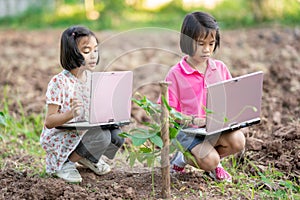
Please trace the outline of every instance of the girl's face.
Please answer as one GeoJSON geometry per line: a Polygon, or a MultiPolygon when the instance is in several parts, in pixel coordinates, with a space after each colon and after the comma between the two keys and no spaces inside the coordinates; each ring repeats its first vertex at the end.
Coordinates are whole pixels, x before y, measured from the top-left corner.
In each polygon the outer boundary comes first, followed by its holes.
{"type": "Polygon", "coordinates": [[[210,57],[213,53],[214,47],[215,47],[215,43],[216,31],[214,30],[208,34],[206,38],[204,36],[199,38],[196,43],[197,47],[194,55],[190,57],[194,65],[200,65],[206,62],[210,57]]]}
{"type": "Polygon", "coordinates": [[[92,71],[95,69],[99,55],[98,50],[98,45],[97,41],[95,37],[91,36],[92,37],[84,37],[79,40],[78,44],[78,48],[85,60],[85,65],[80,67],[88,70],[92,71]]]}

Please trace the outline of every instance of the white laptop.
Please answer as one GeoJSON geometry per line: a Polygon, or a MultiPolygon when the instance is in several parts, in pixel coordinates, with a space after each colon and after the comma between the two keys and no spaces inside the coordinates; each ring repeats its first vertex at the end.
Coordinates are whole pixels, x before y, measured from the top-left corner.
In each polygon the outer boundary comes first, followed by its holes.
{"type": "Polygon", "coordinates": [[[181,130],[187,134],[213,135],[213,134],[236,130],[242,128],[256,124],[260,122],[263,79],[263,72],[259,71],[220,82],[215,84],[209,85],[207,89],[206,122],[206,126],[203,128],[194,128],[192,127],[184,128],[181,130]]]}
{"type": "Polygon", "coordinates": [[[132,71],[112,71],[110,72],[93,72],[91,75],[91,87],[89,111],[88,117],[87,121],[73,122],[69,122],[55,128],[87,128],[98,127],[121,126],[126,125],[130,123],[131,111],[131,99],[132,95],[133,75],[132,71]]]}

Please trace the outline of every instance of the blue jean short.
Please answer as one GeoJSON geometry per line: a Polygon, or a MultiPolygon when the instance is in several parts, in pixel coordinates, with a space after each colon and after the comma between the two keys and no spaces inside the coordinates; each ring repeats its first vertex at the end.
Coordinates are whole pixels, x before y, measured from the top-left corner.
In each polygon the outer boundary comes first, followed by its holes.
{"type": "Polygon", "coordinates": [[[203,140],[211,140],[211,141],[215,140],[215,142],[216,142],[221,133],[220,134],[216,134],[209,136],[201,135],[197,135],[187,134],[181,131],[180,131],[177,136],[177,139],[184,149],[185,150],[191,151],[194,147],[203,142],[205,141],[203,140]]]}
{"type": "Polygon", "coordinates": [[[184,149],[190,151],[197,145],[201,143],[205,140],[205,136],[203,135],[189,135],[181,131],[180,130],[177,136],[177,139],[184,149]]]}

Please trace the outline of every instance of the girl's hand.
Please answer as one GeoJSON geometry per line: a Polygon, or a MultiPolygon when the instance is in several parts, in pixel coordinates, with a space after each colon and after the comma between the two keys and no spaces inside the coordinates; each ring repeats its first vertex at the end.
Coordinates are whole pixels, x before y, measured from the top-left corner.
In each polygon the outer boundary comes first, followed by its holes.
{"type": "Polygon", "coordinates": [[[76,98],[72,99],[70,101],[71,110],[73,117],[74,118],[81,115],[83,110],[83,103],[79,100],[76,98]]]}
{"type": "Polygon", "coordinates": [[[200,127],[204,127],[206,124],[206,119],[204,118],[194,118],[193,121],[193,125],[200,127]]]}

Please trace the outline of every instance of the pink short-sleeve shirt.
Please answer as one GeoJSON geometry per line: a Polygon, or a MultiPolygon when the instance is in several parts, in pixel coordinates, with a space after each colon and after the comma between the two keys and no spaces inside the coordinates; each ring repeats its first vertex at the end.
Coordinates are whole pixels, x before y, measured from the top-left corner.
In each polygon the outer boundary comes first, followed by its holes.
{"type": "Polygon", "coordinates": [[[208,85],[225,80],[232,78],[232,77],[228,69],[224,63],[218,60],[209,59],[207,68],[205,74],[203,74],[196,70],[191,67],[186,61],[187,57],[183,57],[181,61],[170,69],[165,79],[166,81],[171,82],[168,89],[169,97],[169,105],[178,111],[184,114],[188,115],[192,115],[200,117],[205,117],[206,95],[206,89],[208,85]]]}

